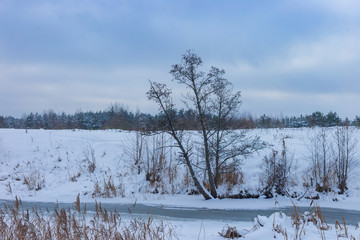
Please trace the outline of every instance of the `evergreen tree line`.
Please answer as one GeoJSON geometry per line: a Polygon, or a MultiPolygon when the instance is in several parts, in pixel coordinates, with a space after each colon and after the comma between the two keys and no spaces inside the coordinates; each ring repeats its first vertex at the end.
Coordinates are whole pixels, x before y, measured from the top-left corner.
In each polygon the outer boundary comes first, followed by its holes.
{"type": "MultiPolygon", "coordinates": [[[[51,110],[45,112],[41,114],[37,113],[24,114],[21,118],[17,118],[10,116],[0,116],[0,128],[31,129],[84,129],[88,130],[107,129],[138,130],[161,130],[164,125],[164,118],[161,114],[153,115],[147,113],[135,112],[130,111],[123,107],[115,105],[109,108],[109,110],[93,112],[92,111],[80,112],[73,114],[68,114],[64,113],[58,114],[51,110]]],[[[255,118],[250,115],[245,115],[235,118],[231,124],[234,129],[273,128],[289,128],[312,127],[318,126],[321,127],[327,127],[349,125],[360,127],[360,117],[356,116],[355,120],[341,119],[336,112],[330,112],[326,114],[317,111],[309,115],[305,115],[289,117],[271,117],[264,114],[258,118],[255,118]]],[[[198,121],[195,114],[189,110],[182,109],[173,113],[178,124],[182,129],[191,130],[199,130],[198,121]]]]}
{"type": "Polygon", "coordinates": [[[360,117],[356,116],[354,120],[350,120],[347,118],[341,119],[337,113],[332,111],[326,114],[321,112],[317,111],[309,115],[301,115],[297,117],[296,116],[288,117],[284,117],[276,118],[263,115],[255,121],[256,123],[256,127],[261,128],[289,128],[312,127],[323,127],[344,126],[348,126],[350,125],[360,127],[360,117]]]}

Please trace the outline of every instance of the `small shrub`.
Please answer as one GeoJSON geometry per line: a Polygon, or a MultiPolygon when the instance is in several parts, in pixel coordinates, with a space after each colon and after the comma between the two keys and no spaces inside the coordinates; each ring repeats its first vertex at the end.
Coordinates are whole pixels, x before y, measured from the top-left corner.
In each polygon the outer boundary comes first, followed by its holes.
{"type": "Polygon", "coordinates": [[[36,190],[36,191],[40,190],[44,187],[45,183],[45,178],[41,176],[39,172],[35,171],[23,176],[23,183],[27,186],[29,190],[36,190]]]}
{"type": "Polygon", "coordinates": [[[95,152],[94,148],[90,145],[87,146],[89,147],[84,148],[83,153],[85,158],[84,160],[87,164],[88,165],[88,169],[89,173],[94,173],[94,172],[96,168],[96,163],[95,152]]]}
{"type": "Polygon", "coordinates": [[[80,171],[77,175],[74,175],[70,177],[70,181],[73,182],[77,182],[77,177],[78,179],[81,175],[80,171]]]}
{"type": "Polygon", "coordinates": [[[8,193],[11,194],[12,194],[12,189],[11,184],[9,181],[6,185],[8,193]]]}
{"type": "Polygon", "coordinates": [[[125,188],[123,184],[121,183],[120,182],[118,189],[119,189],[119,193],[121,197],[125,197],[125,188]]]}
{"type": "Polygon", "coordinates": [[[92,195],[94,196],[92,197],[97,197],[101,196],[101,188],[98,181],[96,181],[94,185],[94,190],[92,195]]]}
{"type": "Polygon", "coordinates": [[[93,197],[104,197],[108,198],[115,197],[119,195],[123,197],[125,197],[125,188],[123,184],[121,183],[120,183],[117,188],[116,186],[111,176],[106,180],[104,177],[103,181],[103,185],[101,187],[98,181],[96,181],[94,186],[94,190],[92,194],[93,197]]]}
{"type": "Polygon", "coordinates": [[[236,228],[237,227],[231,227],[227,225],[222,231],[221,234],[219,231],[219,235],[225,238],[233,239],[236,238],[241,238],[242,236],[243,235],[239,234],[236,228]]]}
{"type": "Polygon", "coordinates": [[[104,178],[104,182],[103,186],[104,190],[104,195],[109,198],[112,197],[116,197],[117,195],[117,191],[114,183],[110,176],[107,181],[104,178]]]}
{"type": "Polygon", "coordinates": [[[263,160],[263,178],[261,180],[265,186],[264,191],[265,196],[269,197],[273,197],[273,191],[278,194],[283,195],[287,194],[287,188],[290,181],[290,176],[292,168],[292,164],[293,158],[288,155],[287,149],[285,144],[285,140],[283,140],[283,149],[279,155],[279,151],[273,150],[270,156],[265,156],[263,160]]]}

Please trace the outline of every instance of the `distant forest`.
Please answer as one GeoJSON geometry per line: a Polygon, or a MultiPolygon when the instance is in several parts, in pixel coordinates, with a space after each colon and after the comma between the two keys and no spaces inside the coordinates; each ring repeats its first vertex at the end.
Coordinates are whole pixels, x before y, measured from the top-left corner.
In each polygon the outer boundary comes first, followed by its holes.
{"type": "MultiPolygon", "coordinates": [[[[132,112],[121,106],[115,105],[109,108],[109,110],[93,112],[92,111],[82,112],[78,112],[74,114],[68,114],[64,113],[58,114],[51,110],[45,112],[41,114],[37,113],[24,114],[21,118],[17,118],[10,116],[0,116],[0,128],[33,129],[85,129],[89,130],[106,129],[139,130],[150,131],[157,130],[161,130],[164,125],[164,117],[160,114],[154,115],[138,112],[132,112]]],[[[357,116],[354,120],[345,119],[341,119],[336,112],[330,112],[326,114],[317,111],[309,115],[304,115],[288,117],[274,117],[263,115],[257,118],[247,115],[235,117],[233,121],[230,125],[232,129],[274,128],[289,128],[312,127],[316,126],[323,127],[327,127],[349,125],[360,127],[360,117],[357,116]]],[[[186,130],[198,130],[198,122],[195,114],[191,111],[182,109],[172,114],[179,128],[186,130]]]]}

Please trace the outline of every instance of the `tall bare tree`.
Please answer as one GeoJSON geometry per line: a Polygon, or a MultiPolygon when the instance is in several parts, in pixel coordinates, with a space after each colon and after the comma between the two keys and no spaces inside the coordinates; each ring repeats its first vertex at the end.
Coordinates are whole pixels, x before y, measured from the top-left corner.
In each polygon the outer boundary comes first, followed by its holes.
{"type": "Polygon", "coordinates": [[[208,74],[198,69],[202,64],[201,58],[191,51],[187,51],[187,53],[183,55],[182,63],[173,65],[170,72],[175,80],[180,84],[184,85],[189,91],[185,97],[186,101],[185,102],[188,108],[195,110],[200,126],[200,130],[202,137],[204,160],[210,188],[211,195],[215,198],[217,197],[217,193],[213,173],[210,157],[211,152],[210,151],[209,141],[210,135],[209,117],[210,111],[209,104],[211,96],[213,90],[211,86],[214,81],[214,76],[211,72],[208,74]]]}
{"type": "Polygon", "coordinates": [[[203,161],[210,193],[208,193],[197,176],[194,167],[194,163],[191,158],[193,151],[192,146],[186,146],[183,137],[183,130],[174,117],[175,109],[171,96],[171,91],[163,84],[156,83],[150,81],[150,90],[147,94],[149,99],[153,100],[159,104],[161,112],[165,115],[166,125],[165,130],[173,137],[181,151],[181,152],[196,186],[206,199],[217,197],[217,182],[222,169],[230,163],[239,163],[239,156],[243,157],[250,154],[258,148],[262,146],[258,138],[249,140],[245,136],[244,132],[235,134],[233,120],[237,114],[241,103],[240,96],[240,92],[233,93],[232,84],[224,78],[225,71],[214,67],[207,73],[200,70],[202,63],[202,59],[193,52],[189,50],[183,55],[181,63],[173,65],[170,72],[175,82],[185,87],[187,91],[182,100],[188,109],[195,113],[197,120],[201,141],[201,154],[203,161]]]}
{"type": "Polygon", "coordinates": [[[200,192],[206,200],[213,198],[211,194],[205,188],[197,176],[190,158],[192,154],[192,147],[191,147],[183,142],[183,129],[178,129],[176,121],[174,117],[174,105],[171,96],[171,91],[167,88],[165,84],[162,84],[150,81],[150,89],[147,93],[149,99],[154,100],[160,106],[160,111],[164,114],[166,126],[164,126],[165,131],[172,136],[181,152],[184,161],[188,168],[195,185],[200,192]]]}

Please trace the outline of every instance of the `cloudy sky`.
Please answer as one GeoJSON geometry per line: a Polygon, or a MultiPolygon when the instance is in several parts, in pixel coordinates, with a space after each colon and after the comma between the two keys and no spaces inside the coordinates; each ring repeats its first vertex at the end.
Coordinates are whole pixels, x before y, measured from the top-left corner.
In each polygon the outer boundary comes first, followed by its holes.
{"type": "Polygon", "coordinates": [[[235,89],[242,91],[243,111],[258,116],[264,113],[273,116],[309,114],[318,110],[324,112],[335,111],[342,117],[360,115],[360,8],[360,0],[266,0],[190,1],[154,0],[150,1],[90,0],[41,1],[37,0],[0,0],[0,115],[20,117],[23,113],[40,112],[51,109],[57,112],[73,113],[80,110],[104,110],[114,103],[122,104],[130,109],[154,113],[157,107],[146,99],[145,93],[148,89],[148,79],[173,85],[169,71],[171,65],[179,62],[182,54],[190,48],[203,58],[205,71],[212,65],[225,69],[227,78],[233,82],[235,89]]]}

